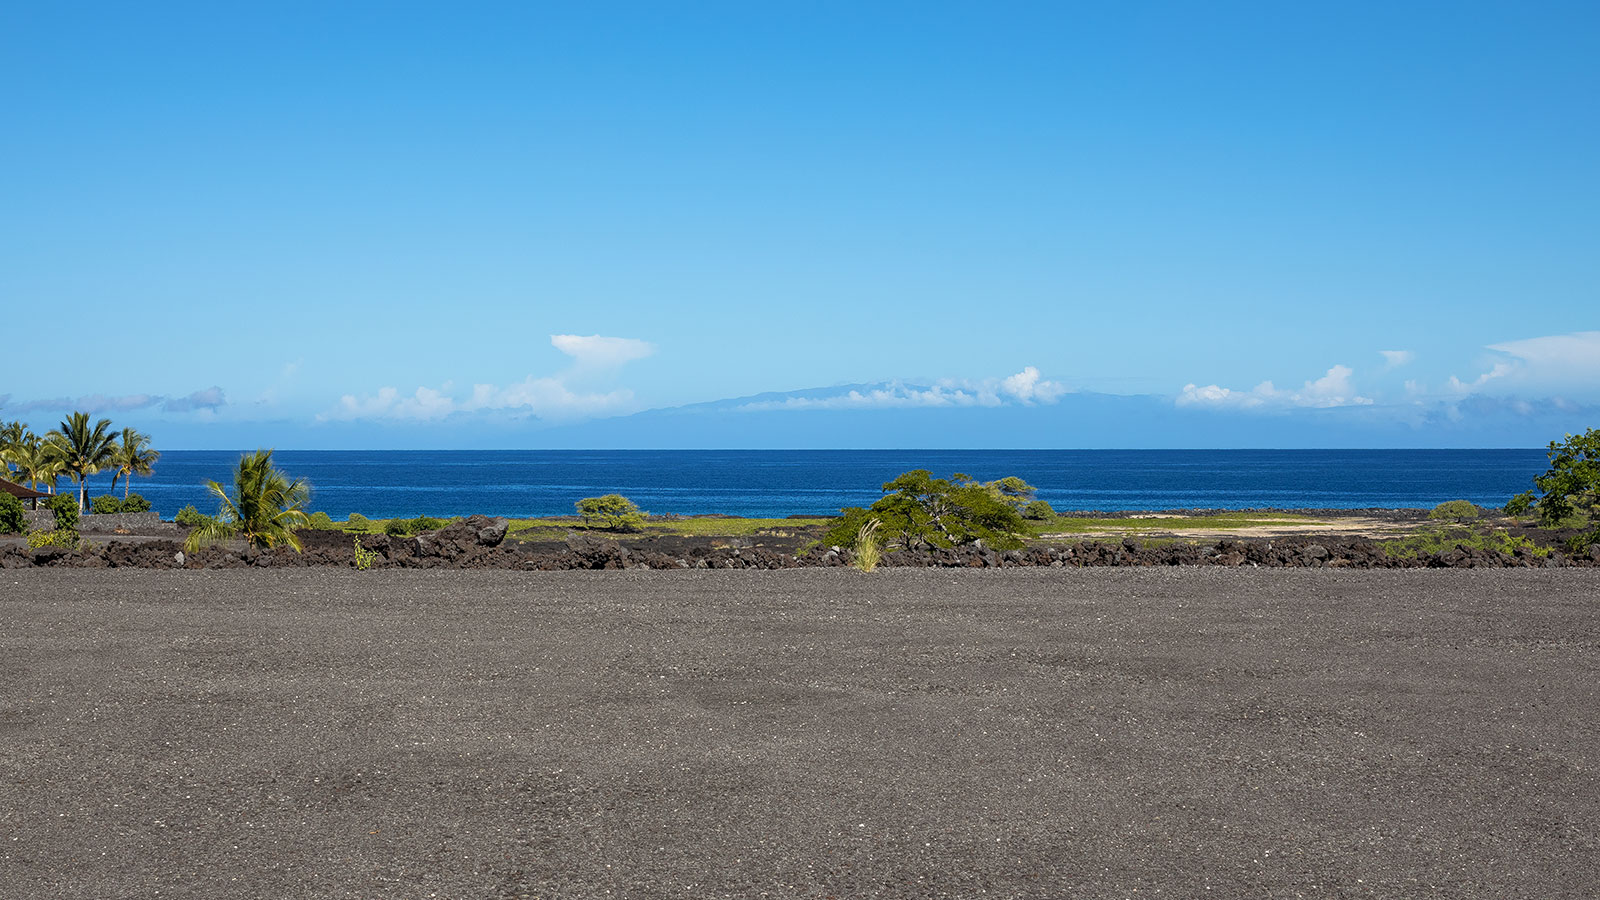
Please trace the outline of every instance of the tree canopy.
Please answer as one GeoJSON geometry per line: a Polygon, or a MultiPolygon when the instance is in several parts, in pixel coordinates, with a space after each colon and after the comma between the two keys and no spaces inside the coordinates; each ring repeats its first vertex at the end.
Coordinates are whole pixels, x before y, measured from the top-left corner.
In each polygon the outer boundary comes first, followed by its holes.
{"type": "Polygon", "coordinates": [[[628,531],[636,529],[643,524],[644,516],[637,504],[619,494],[609,494],[604,496],[584,498],[575,503],[578,512],[588,524],[594,527],[617,531],[628,531]]]}
{"type": "Polygon", "coordinates": [[[1593,519],[1600,516],[1600,429],[1591,428],[1579,435],[1566,435],[1564,440],[1551,442],[1548,447],[1549,469],[1543,474],[1533,480],[1541,493],[1535,504],[1543,524],[1553,525],[1574,515],[1583,515],[1593,519]]]}
{"type": "Polygon", "coordinates": [[[1010,477],[987,483],[978,482],[959,472],[948,479],[934,478],[930,470],[918,469],[903,474],[881,486],[885,496],[868,508],[850,507],[831,523],[823,542],[844,546],[853,545],[862,528],[875,519],[879,523],[877,531],[888,549],[909,549],[924,543],[933,547],[949,547],[981,540],[997,549],[1022,547],[1021,535],[1027,527],[1019,509],[1034,492],[1034,488],[1018,478],[1010,477]]]}
{"type": "Polygon", "coordinates": [[[87,508],[87,481],[90,476],[111,465],[117,449],[116,435],[110,431],[112,422],[104,417],[90,426],[88,412],[72,412],[61,422],[59,429],[47,433],[46,440],[52,454],[60,460],[64,471],[79,487],[78,505],[80,513],[87,508]]]}

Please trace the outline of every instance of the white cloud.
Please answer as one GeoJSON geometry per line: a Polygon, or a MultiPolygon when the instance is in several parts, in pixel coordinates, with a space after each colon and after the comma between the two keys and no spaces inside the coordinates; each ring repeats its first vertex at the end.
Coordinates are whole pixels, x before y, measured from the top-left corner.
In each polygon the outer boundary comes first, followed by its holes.
{"type": "Polygon", "coordinates": [[[1509,341],[1490,345],[1486,348],[1499,357],[1486,360],[1490,368],[1469,380],[1452,375],[1447,383],[1448,390],[1458,393],[1481,391],[1571,391],[1590,396],[1600,394],[1600,331],[1587,331],[1509,341]]]}
{"type": "Polygon", "coordinates": [[[1505,342],[1488,346],[1490,350],[1507,354],[1521,361],[1526,366],[1548,376],[1561,376],[1593,379],[1600,378],[1600,331],[1588,331],[1505,342]]]}
{"type": "Polygon", "coordinates": [[[1299,391],[1278,390],[1271,381],[1265,381],[1248,391],[1230,389],[1214,384],[1201,387],[1193,383],[1186,385],[1174,401],[1180,406],[1245,409],[1301,407],[1324,408],[1370,405],[1374,400],[1358,394],[1352,380],[1353,370],[1345,365],[1334,365],[1320,378],[1307,381],[1299,391]]]}
{"type": "Polygon", "coordinates": [[[1026,405],[1054,403],[1071,389],[1059,383],[1042,379],[1037,367],[1029,366],[1016,374],[1000,379],[986,379],[978,381],[943,379],[930,386],[909,385],[895,380],[866,390],[852,389],[843,393],[817,397],[790,397],[779,400],[751,402],[738,408],[745,411],[816,409],[874,409],[928,407],[995,407],[1009,404],[1026,405]]]}
{"type": "Polygon", "coordinates": [[[552,335],[550,341],[555,348],[575,359],[578,365],[595,368],[617,368],[629,362],[648,357],[655,352],[655,346],[648,342],[636,339],[593,335],[586,336],[572,335],[552,335]]]}
{"type": "Polygon", "coordinates": [[[1379,353],[1384,357],[1386,370],[1400,367],[1408,364],[1416,358],[1414,352],[1409,350],[1380,350],[1379,353]]]}
{"type": "Polygon", "coordinates": [[[1468,393],[1481,388],[1495,380],[1503,378],[1516,372],[1518,367],[1514,363],[1504,362],[1496,362],[1488,372],[1483,373],[1468,383],[1453,375],[1448,379],[1447,386],[1450,391],[1457,393],[1468,393]]]}
{"type": "Polygon", "coordinates": [[[1049,381],[1041,381],[1039,369],[1028,365],[1020,372],[1003,379],[1000,388],[1001,392],[1023,403],[1031,403],[1035,401],[1046,403],[1054,402],[1067,390],[1065,386],[1049,381]]]}
{"type": "Polygon", "coordinates": [[[412,394],[402,395],[396,387],[386,386],[371,396],[344,395],[335,408],[318,416],[318,421],[337,420],[378,419],[424,422],[436,421],[455,414],[495,412],[526,413],[547,419],[572,419],[616,414],[636,410],[633,391],[623,388],[608,390],[586,390],[574,387],[572,381],[586,382],[654,352],[654,346],[641,340],[599,336],[551,335],[551,344],[576,360],[568,370],[547,376],[530,375],[523,380],[505,385],[475,384],[466,396],[457,395],[449,381],[437,389],[420,385],[412,394]]]}

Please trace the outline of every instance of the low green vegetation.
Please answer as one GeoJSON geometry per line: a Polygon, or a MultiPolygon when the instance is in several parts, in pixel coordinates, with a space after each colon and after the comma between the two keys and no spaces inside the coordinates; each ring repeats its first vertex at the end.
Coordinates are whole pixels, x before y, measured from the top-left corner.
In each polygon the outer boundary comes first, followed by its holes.
{"type": "MultiPolygon", "coordinates": [[[[637,530],[640,534],[686,537],[758,537],[763,536],[784,537],[810,531],[830,521],[827,517],[785,518],[744,518],[724,516],[697,516],[693,517],[646,517],[637,530]]],[[[571,531],[597,530],[578,517],[537,517],[539,518],[511,519],[508,534],[523,541],[561,540],[571,531]]]]}
{"type": "Polygon", "coordinates": [[[74,530],[58,528],[51,530],[40,530],[29,532],[27,536],[27,544],[30,549],[35,549],[50,546],[72,549],[77,548],[82,537],[74,530]]]}
{"type": "Polygon", "coordinates": [[[1175,529],[1224,532],[1252,528],[1291,525],[1313,525],[1322,520],[1300,515],[1252,511],[1242,511],[1199,516],[1133,516],[1113,518],[1101,518],[1058,516],[1037,523],[1033,528],[1034,533],[1040,535],[1112,534],[1134,536],[1169,532],[1175,529]]]}
{"type": "Polygon", "coordinates": [[[372,519],[358,513],[351,513],[344,522],[333,520],[326,512],[319,511],[308,515],[306,528],[322,530],[335,530],[357,535],[368,534],[384,534],[401,537],[409,537],[428,531],[438,530],[458,521],[460,517],[440,518],[425,515],[409,518],[372,519]]]}
{"type": "Polygon", "coordinates": [[[408,537],[427,532],[439,530],[449,524],[450,520],[444,520],[423,515],[410,519],[389,519],[384,522],[382,528],[383,533],[390,536],[403,537],[408,537]]]}
{"type": "Polygon", "coordinates": [[[175,524],[183,525],[191,528],[204,523],[206,516],[198,511],[195,506],[191,504],[185,506],[175,515],[174,520],[175,524]]]}
{"type": "Polygon", "coordinates": [[[1514,555],[1524,549],[1538,558],[1547,557],[1551,551],[1549,547],[1540,546],[1526,536],[1512,535],[1503,528],[1451,524],[1426,526],[1403,538],[1380,542],[1384,552],[1391,557],[1411,559],[1460,549],[1494,551],[1514,555]]]}

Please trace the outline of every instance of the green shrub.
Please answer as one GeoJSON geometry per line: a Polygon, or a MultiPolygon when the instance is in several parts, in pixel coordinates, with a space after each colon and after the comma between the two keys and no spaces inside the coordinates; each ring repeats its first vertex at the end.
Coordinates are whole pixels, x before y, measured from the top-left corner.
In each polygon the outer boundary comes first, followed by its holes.
{"type": "Polygon", "coordinates": [[[47,531],[32,531],[27,536],[27,544],[30,549],[35,549],[47,546],[63,547],[69,549],[75,548],[80,540],[77,531],[61,528],[47,531]]]}
{"type": "Polygon", "coordinates": [[[1464,523],[1477,520],[1480,514],[1477,506],[1469,501],[1465,500],[1452,500],[1440,504],[1433,508],[1429,515],[1429,519],[1452,521],[1458,523],[1464,523]]]}
{"type": "Polygon", "coordinates": [[[329,515],[323,511],[318,511],[310,514],[308,518],[308,528],[323,530],[333,530],[337,527],[329,515]]]}
{"type": "Polygon", "coordinates": [[[368,530],[371,526],[371,520],[360,513],[351,512],[348,516],[346,520],[347,527],[363,531],[368,530]]]}
{"type": "Polygon", "coordinates": [[[1421,530],[1405,538],[1384,542],[1382,546],[1387,556],[1407,559],[1461,549],[1496,551],[1515,556],[1519,550],[1528,549],[1535,557],[1542,558],[1549,556],[1550,548],[1540,546],[1525,536],[1514,536],[1503,529],[1486,530],[1460,526],[1444,526],[1421,530]]]}
{"type": "Polygon", "coordinates": [[[120,499],[112,495],[100,495],[91,499],[91,512],[98,515],[105,514],[116,514],[122,510],[122,504],[120,499]]]}
{"type": "Polygon", "coordinates": [[[151,503],[141,495],[136,493],[130,493],[122,502],[120,511],[126,513],[134,513],[151,511],[151,503]]]}
{"type": "Polygon", "coordinates": [[[1053,508],[1046,500],[1033,500],[1023,507],[1022,514],[1024,518],[1035,521],[1047,521],[1055,517],[1055,512],[1053,508]]]}
{"type": "Polygon", "coordinates": [[[1600,525],[1587,533],[1575,535],[1567,540],[1566,547],[1574,556],[1581,556],[1587,553],[1589,546],[1600,545],[1600,525]]]}
{"type": "Polygon", "coordinates": [[[177,524],[192,527],[196,527],[205,521],[206,517],[197,510],[196,507],[191,504],[184,506],[175,516],[173,521],[177,524]]]}
{"type": "Polygon", "coordinates": [[[644,515],[633,501],[619,494],[609,494],[598,497],[583,498],[574,505],[587,524],[595,527],[615,531],[634,531],[644,523],[644,515]]]}
{"type": "Polygon", "coordinates": [[[76,497],[70,494],[57,494],[46,501],[46,507],[55,514],[56,530],[65,530],[75,535],[79,529],[79,512],[76,497]]]}
{"type": "Polygon", "coordinates": [[[21,500],[11,494],[0,491],[0,534],[20,533],[24,531],[26,520],[21,500]]]}
{"type": "Polygon", "coordinates": [[[440,529],[447,525],[447,521],[427,516],[419,516],[412,519],[390,519],[384,523],[383,532],[388,535],[406,537],[440,529]]]}

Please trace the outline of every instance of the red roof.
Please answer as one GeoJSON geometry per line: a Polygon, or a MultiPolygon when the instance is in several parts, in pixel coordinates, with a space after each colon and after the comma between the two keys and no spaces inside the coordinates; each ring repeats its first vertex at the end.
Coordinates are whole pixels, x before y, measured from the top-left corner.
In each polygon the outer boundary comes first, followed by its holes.
{"type": "Polygon", "coordinates": [[[24,500],[49,497],[50,495],[0,478],[0,490],[24,500]]]}

